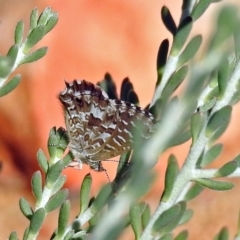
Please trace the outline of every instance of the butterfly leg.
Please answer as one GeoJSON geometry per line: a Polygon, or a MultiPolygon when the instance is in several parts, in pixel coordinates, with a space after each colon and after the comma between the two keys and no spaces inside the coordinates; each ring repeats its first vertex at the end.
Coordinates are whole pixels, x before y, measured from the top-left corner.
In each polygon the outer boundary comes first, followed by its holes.
{"type": "Polygon", "coordinates": [[[80,160],[76,160],[78,161],[73,161],[67,166],[69,167],[73,167],[74,169],[81,170],[83,168],[82,165],[82,161],[80,160]]]}

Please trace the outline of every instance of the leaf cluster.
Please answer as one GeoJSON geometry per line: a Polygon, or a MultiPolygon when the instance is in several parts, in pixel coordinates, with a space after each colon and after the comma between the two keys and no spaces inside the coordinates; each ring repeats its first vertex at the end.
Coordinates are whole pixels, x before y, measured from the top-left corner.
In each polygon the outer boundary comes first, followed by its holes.
{"type": "MultiPolygon", "coordinates": [[[[63,157],[68,143],[66,132],[61,128],[51,130],[48,143],[49,160],[40,149],[37,156],[39,164],[44,174],[44,183],[40,171],[34,174],[32,180],[32,188],[33,194],[36,199],[36,205],[33,209],[25,199],[20,199],[20,209],[29,220],[29,227],[25,230],[24,239],[36,239],[43,222],[48,213],[60,207],[58,226],[51,239],[90,239],[107,240],[116,239],[130,225],[136,240],[167,239],[183,240],[188,238],[188,232],[184,230],[174,237],[174,230],[180,225],[187,223],[193,217],[193,210],[187,208],[187,202],[198,196],[205,188],[220,191],[231,190],[234,186],[230,181],[219,181],[219,178],[240,177],[240,160],[239,155],[217,169],[208,169],[209,164],[220,156],[223,146],[216,142],[228,127],[231,118],[232,106],[239,101],[240,91],[239,82],[240,78],[239,45],[240,34],[239,27],[240,20],[235,6],[225,6],[220,10],[214,26],[213,35],[209,37],[207,46],[200,59],[196,61],[196,55],[202,44],[202,35],[189,37],[195,22],[202,16],[211,4],[217,2],[213,0],[203,0],[195,1],[183,0],[181,17],[178,24],[174,20],[169,9],[165,5],[161,11],[162,21],[174,38],[171,47],[167,38],[160,44],[156,64],[157,75],[155,92],[152,100],[147,107],[154,115],[157,121],[156,131],[150,140],[142,140],[138,132],[133,132],[137,140],[132,153],[126,153],[121,156],[116,176],[112,183],[104,186],[96,196],[90,197],[92,178],[90,174],[86,175],[82,183],[80,191],[80,209],[75,219],[69,224],[70,203],[67,199],[67,190],[61,189],[66,180],[65,176],[61,175],[63,169],[70,164],[73,159],[70,153],[63,157]],[[149,204],[138,199],[148,192],[156,176],[152,169],[158,161],[160,154],[170,147],[184,143],[189,140],[191,141],[189,152],[182,167],[179,167],[177,157],[173,155],[169,156],[167,169],[165,175],[165,184],[163,192],[159,196],[159,205],[152,211],[149,204]],[[176,90],[185,85],[180,94],[176,94],[176,90]]],[[[27,38],[23,43],[23,24],[19,21],[15,33],[15,44],[10,55],[16,61],[20,49],[23,56],[18,63],[20,64],[36,60],[43,56],[41,49],[29,54],[30,49],[56,24],[57,18],[48,7],[40,16],[33,10],[31,17],[31,29],[27,38]]],[[[128,78],[124,78],[119,97],[111,74],[107,73],[104,78],[99,84],[108,94],[110,98],[123,100],[138,104],[139,100],[131,82],[128,78]]],[[[214,239],[228,239],[228,231],[224,226],[214,239]]],[[[16,233],[12,233],[9,239],[17,239],[16,233]]],[[[136,128],[141,129],[141,122],[136,128]]]]}
{"type": "Polygon", "coordinates": [[[9,93],[17,87],[21,80],[21,76],[19,73],[10,79],[8,79],[12,72],[14,72],[16,68],[23,64],[30,63],[38,60],[45,56],[47,52],[47,47],[42,47],[36,50],[31,51],[34,46],[49,32],[54,28],[58,21],[58,14],[48,7],[39,15],[37,8],[33,9],[30,18],[30,28],[25,39],[24,36],[24,25],[23,21],[19,21],[16,26],[14,33],[14,45],[12,45],[5,56],[0,56],[0,97],[1,97],[9,93]]]}

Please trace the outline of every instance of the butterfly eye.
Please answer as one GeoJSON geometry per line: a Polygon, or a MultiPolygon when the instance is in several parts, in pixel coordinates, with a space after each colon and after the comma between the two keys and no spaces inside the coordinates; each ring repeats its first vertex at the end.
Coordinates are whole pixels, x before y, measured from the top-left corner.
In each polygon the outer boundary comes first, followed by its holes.
{"type": "Polygon", "coordinates": [[[76,98],[76,101],[79,106],[83,106],[83,102],[82,98],[80,99],[81,98],[76,98]]]}

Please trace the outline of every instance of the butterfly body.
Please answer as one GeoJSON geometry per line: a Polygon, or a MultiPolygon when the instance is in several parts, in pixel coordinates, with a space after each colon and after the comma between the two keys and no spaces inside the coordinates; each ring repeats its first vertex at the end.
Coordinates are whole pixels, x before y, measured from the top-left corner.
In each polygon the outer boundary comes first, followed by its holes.
{"type": "Polygon", "coordinates": [[[131,103],[119,100],[109,99],[107,93],[98,86],[84,80],[74,80],[75,81],[66,84],[66,88],[59,94],[59,98],[63,106],[65,117],[66,127],[68,135],[70,141],[69,148],[77,161],[88,165],[93,169],[97,171],[103,171],[104,169],[100,162],[116,156],[117,156],[132,149],[133,137],[130,130],[135,126],[135,121],[138,120],[142,121],[145,129],[144,130],[143,137],[149,137],[153,131],[154,123],[154,118],[150,113],[131,103]]]}

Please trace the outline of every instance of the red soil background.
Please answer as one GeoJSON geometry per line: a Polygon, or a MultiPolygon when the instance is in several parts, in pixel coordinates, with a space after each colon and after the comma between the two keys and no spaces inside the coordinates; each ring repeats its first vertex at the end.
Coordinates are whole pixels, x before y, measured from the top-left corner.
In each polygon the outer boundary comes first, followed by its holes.
{"type": "MultiPolygon", "coordinates": [[[[3,168],[0,174],[0,223],[0,239],[6,239],[12,230],[16,230],[22,239],[23,230],[27,227],[27,221],[22,215],[17,204],[21,196],[33,202],[30,189],[30,180],[33,173],[39,169],[36,159],[36,153],[40,147],[47,153],[46,145],[49,131],[53,126],[64,126],[62,110],[56,95],[64,88],[64,79],[70,81],[76,78],[96,82],[102,79],[106,72],[111,73],[119,89],[122,79],[127,76],[131,79],[140,98],[141,105],[145,106],[151,99],[156,79],[156,72],[155,65],[158,46],[163,39],[171,37],[161,22],[160,15],[160,10],[163,5],[169,6],[175,20],[178,21],[180,14],[180,1],[175,0],[169,1],[151,0],[147,1],[127,0],[118,1],[108,0],[103,1],[89,0],[73,0],[68,2],[52,0],[51,7],[59,13],[59,21],[56,27],[39,43],[37,47],[46,46],[50,47],[48,53],[44,58],[37,62],[22,66],[16,72],[22,74],[22,81],[19,87],[8,95],[0,99],[0,159],[3,164],[3,168]]],[[[190,231],[190,239],[197,239],[201,233],[201,239],[211,239],[224,224],[230,228],[230,236],[233,237],[237,229],[240,194],[238,190],[240,184],[239,180],[235,179],[236,188],[228,193],[217,192],[206,190],[196,199],[189,203],[189,207],[194,209],[195,215],[187,226],[190,231]]],[[[36,1],[0,0],[0,29],[1,33],[0,44],[0,51],[3,56],[13,43],[13,34],[17,21],[23,19],[27,31],[30,12],[36,6],[40,12],[49,5],[49,1],[36,1]]],[[[235,106],[230,127],[220,140],[225,144],[223,153],[214,166],[220,166],[238,154],[240,145],[240,133],[238,121],[240,114],[240,107],[235,106]]],[[[71,190],[70,195],[76,210],[78,198],[78,190],[83,177],[90,171],[93,178],[93,185],[92,194],[96,194],[103,183],[108,182],[105,174],[91,171],[85,165],[83,170],[67,169],[66,173],[68,176],[67,185],[71,190]]],[[[164,153],[155,169],[159,176],[153,189],[146,197],[153,209],[158,203],[162,190],[166,160],[170,153],[175,153],[181,165],[186,155],[190,144],[189,142],[181,146],[171,149],[164,153]]],[[[214,4],[194,26],[193,34],[200,33],[210,33],[213,21],[213,17],[221,4],[214,4]]],[[[51,213],[48,217],[48,224],[44,226],[39,239],[48,239],[55,227],[57,213],[51,213]]],[[[116,164],[112,163],[104,164],[111,179],[115,177],[116,164]]],[[[127,231],[121,239],[129,239],[133,237],[127,231]]]]}

